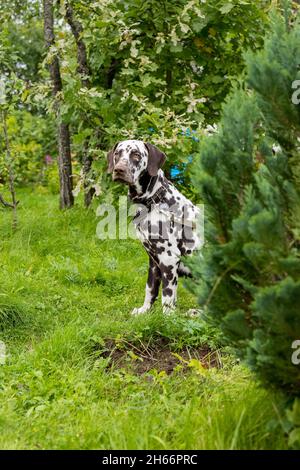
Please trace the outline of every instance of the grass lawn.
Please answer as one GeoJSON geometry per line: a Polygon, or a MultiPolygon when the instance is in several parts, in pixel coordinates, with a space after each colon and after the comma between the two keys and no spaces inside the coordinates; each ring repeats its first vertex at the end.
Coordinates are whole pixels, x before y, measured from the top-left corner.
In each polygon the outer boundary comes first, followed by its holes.
{"type": "Polygon", "coordinates": [[[280,426],[276,426],[280,413],[275,405],[276,397],[260,387],[246,368],[235,361],[227,351],[220,351],[223,367],[202,369],[196,361],[191,361],[186,369],[179,366],[170,374],[153,369],[144,374],[136,374],[130,363],[142,360],[132,349],[127,352],[128,367],[108,367],[110,359],[101,355],[107,338],[115,338],[118,344],[154,344],[164,338],[175,353],[185,347],[190,348],[208,345],[215,348],[218,343],[215,333],[198,319],[186,317],[185,312],[192,307],[196,307],[196,301],[180,283],[179,306],[175,314],[164,318],[158,305],[151,313],[134,318],[130,314],[131,308],[142,305],[148,261],[140,243],[133,240],[99,241],[96,236],[97,220],[94,209],[86,212],[80,206],[63,213],[57,209],[57,197],[41,191],[22,190],[17,192],[20,199],[19,216],[19,229],[15,234],[11,234],[11,212],[0,208],[0,339],[5,342],[8,355],[5,365],[0,365],[0,449],[284,449],[286,442],[280,426]]]}

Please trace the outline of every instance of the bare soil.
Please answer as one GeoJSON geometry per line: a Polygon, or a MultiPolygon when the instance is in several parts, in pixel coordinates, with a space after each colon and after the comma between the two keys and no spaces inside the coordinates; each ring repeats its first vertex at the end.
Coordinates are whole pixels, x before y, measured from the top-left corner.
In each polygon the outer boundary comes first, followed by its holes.
{"type": "Polygon", "coordinates": [[[138,375],[142,375],[154,369],[159,372],[164,371],[170,375],[175,369],[179,369],[183,371],[189,371],[189,362],[193,359],[199,360],[204,368],[218,367],[222,367],[221,359],[219,353],[206,346],[196,347],[185,347],[180,350],[174,351],[166,338],[160,338],[153,342],[145,343],[141,342],[138,344],[125,341],[118,342],[114,339],[107,339],[105,343],[101,357],[110,359],[107,368],[118,368],[127,369],[138,375]]]}

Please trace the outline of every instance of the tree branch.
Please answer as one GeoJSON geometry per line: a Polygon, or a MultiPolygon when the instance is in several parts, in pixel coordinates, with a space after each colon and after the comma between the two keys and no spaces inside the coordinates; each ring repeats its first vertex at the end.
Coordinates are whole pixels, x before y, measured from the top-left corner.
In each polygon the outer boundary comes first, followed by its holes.
{"type": "MultiPolygon", "coordinates": [[[[16,199],[15,184],[15,178],[13,164],[12,157],[10,149],[10,145],[7,124],[7,116],[6,111],[2,111],[2,123],[4,136],[6,156],[6,160],[8,171],[9,187],[12,199],[12,203],[10,207],[13,209],[13,223],[12,221],[13,230],[17,230],[17,221],[18,223],[17,214],[17,205],[18,203],[16,199]]],[[[7,208],[7,203],[3,202],[3,197],[1,201],[7,208]]]]}
{"type": "MultiPolygon", "coordinates": [[[[81,24],[75,17],[71,1],[66,1],[66,9],[65,18],[70,27],[76,43],[77,49],[77,70],[80,76],[81,82],[83,87],[90,88],[91,86],[90,76],[91,72],[88,63],[86,46],[82,38],[83,29],[81,24]]],[[[89,137],[87,137],[84,142],[83,147],[83,154],[82,158],[83,164],[83,169],[84,189],[85,193],[84,196],[85,206],[89,208],[95,191],[94,188],[90,188],[89,177],[92,170],[92,165],[93,161],[89,151],[89,137]]]]}
{"type": "MultiPolygon", "coordinates": [[[[14,207],[14,205],[4,200],[3,196],[0,193],[0,202],[4,207],[8,207],[13,209],[14,207]]],[[[16,201],[16,206],[19,202],[20,201],[16,201]]]]}
{"type": "Polygon", "coordinates": [[[77,47],[77,55],[78,73],[80,74],[81,78],[82,85],[86,87],[90,87],[90,80],[89,78],[90,74],[90,70],[88,64],[87,57],[87,53],[85,44],[82,38],[82,34],[83,30],[81,23],[74,17],[74,13],[73,8],[69,0],[66,4],[66,11],[65,16],[68,23],[70,27],[76,43],[77,47]]]}

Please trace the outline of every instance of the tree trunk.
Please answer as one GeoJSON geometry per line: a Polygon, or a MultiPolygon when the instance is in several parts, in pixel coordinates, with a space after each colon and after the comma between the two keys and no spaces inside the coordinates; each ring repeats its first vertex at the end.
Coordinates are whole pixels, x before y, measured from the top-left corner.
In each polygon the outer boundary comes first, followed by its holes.
{"type": "MultiPolygon", "coordinates": [[[[76,43],[77,49],[77,69],[79,74],[80,74],[82,86],[88,88],[91,86],[90,79],[90,70],[88,64],[86,47],[82,37],[82,33],[83,31],[81,23],[75,18],[73,8],[69,0],[66,4],[66,12],[65,17],[70,27],[76,43]]],[[[83,146],[82,165],[83,174],[84,196],[84,201],[85,207],[89,207],[92,201],[95,192],[94,188],[90,188],[90,184],[89,180],[91,175],[92,165],[93,160],[89,152],[89,137],[85,139],[83,146]]]]}
{"type": "Polygon", "coordinates": [[[72,165],[71,161],[70,140],[69,126],[61,122],[58,125],[59,156],[58,167],[59,165],[60,189],[60,205],[61,209],[70,208],[74,203],[74,197],[72,191],[73,188],[72,183],[72,165]]]}
{"type": "MultiPolygon", "coordinates": [[[[55,107],[57,123],[57,128],[59,155],[58,161],[60,185],[60,209],[70,208],[74,203],[74,199],[72,191],[73,187],[72,176],[72,165],[71,160],[70,137],[69,126],[61,121],[60,110],[60,104],[57,94],[62,91],[62,83],[60,71],[60,66],[58,57],[55,55],[51,59],[49,66],[50,75],[52,83],[52,91],[55,102],[55,107]]],[[[54,27],[53,4],[53,0],[43,0],[44,12],[44,36],[46,48],[48,50],[55,44],[54,27]]]]}
{"type": "Polygon", "coordinates": [[[87,59],[87,54],[85,44],[82,38],[82,34],[83,30],[81,23],[74,17],[74,13],[73,8],[69,0],[66,4],[66,12],[65,16],[68,23],[70,27],[76,43],[77,49],[77,59],[78,71],[81,77],[82,85],[86,87],[90,87],[90,79],[89,81],[90,72],[87,59]]]}
{"type": "Polygon", "coordinates": [[[86,138],[84,143],[83,146],[83,174],[84,182],[83,180],[84,188],[84,203],[86,208],[88,208],[91,204],[95,191],[94,187],[90,187],[90,183],[89,179],[91,175],[93,159],[89,153],[89,138],[86,138]]]}
{"type": "Polygon", "coordinates": [[[13,230],[17,230],[17,208],[18,202],[16,199],[15,184],[15,180],[13,164],[12,157],[10,150],[10,145],[7,126],[7,118],[6,113],[4,110],[2,113],[2,121],[4,136],[6,156],[6,161],[8,172],[9,183],[9,187],[12,199],[12,203],[10,204],[5,201],[1,195],[1,202],[4,206],[13,208],[13,220],[12,224],[13,230]]]}

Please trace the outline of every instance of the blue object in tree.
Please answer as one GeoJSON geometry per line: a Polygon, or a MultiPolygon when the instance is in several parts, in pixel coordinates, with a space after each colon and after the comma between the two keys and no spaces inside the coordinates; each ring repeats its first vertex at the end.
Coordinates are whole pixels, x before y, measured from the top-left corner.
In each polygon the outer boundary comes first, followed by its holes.
{"type": "Polygon", "coordinates": [[[181,164],[181,168],[178,167],[178,165],[173,165],[170,169],[170,177],[175,180],[182,183],[184,180],[184,175],[187,165],[192,162],[193,158],[193,155],[190,155],[187,157],[188,161],[187,163],[183,163],[181,164]]]}

